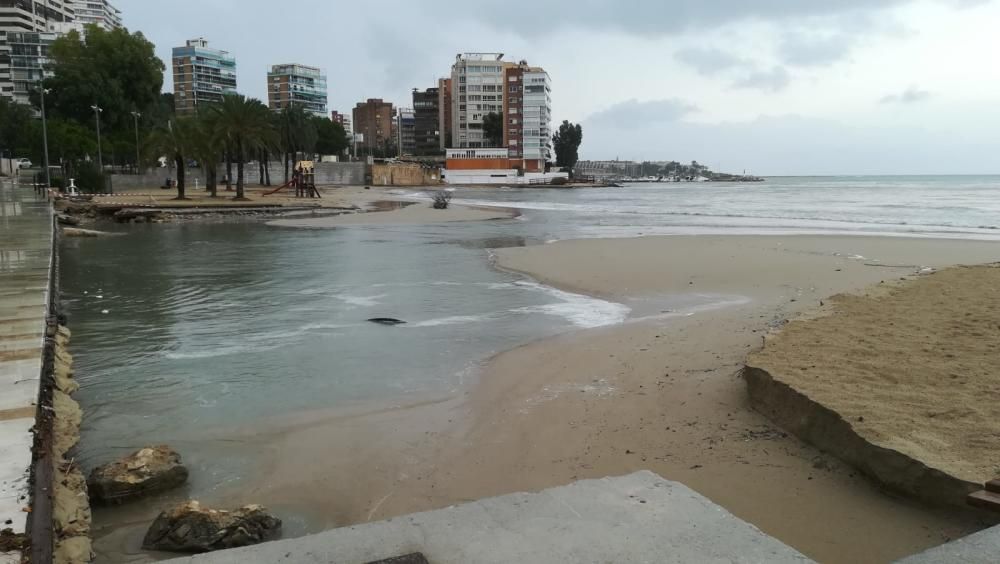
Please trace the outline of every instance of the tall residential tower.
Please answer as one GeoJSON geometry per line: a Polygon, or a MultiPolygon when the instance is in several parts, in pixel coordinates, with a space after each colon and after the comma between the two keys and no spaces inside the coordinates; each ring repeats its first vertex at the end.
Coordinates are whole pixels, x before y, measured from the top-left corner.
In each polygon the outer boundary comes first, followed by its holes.
{"type": "Polygon", "coordinates": [[[49,45],[58,37],[57,27],[75,21],[71,0],[50,0],[44,3],[30,0],[2,0],[0,4],[0,94],[19,103],[29,104],[29,92],[36,87],[43,77],[51,75],[43,69],[48,62],[49,45]]]}
{"type": "Polygon", "coordinates": [[[297,64],[282,64],[273,66],[267,76],[268,96],[269,107],[273,110],[277,111],[290,106],[299,106],[311,113],[321,117],[327,117],[327,79],[325,73],[318,68],[297,64]]]}
{"type": "Polygon", "coordinates": [[[207,40],[201,38],[186,41],[186,46],[173,48],[172,60],[174,83],[175,109],[177,113],[193,113],[199,105],[221,101],[224,94],[235,93],[237,85],[236,72],[236,61],[228,52],[209,48],[207,40]]]}

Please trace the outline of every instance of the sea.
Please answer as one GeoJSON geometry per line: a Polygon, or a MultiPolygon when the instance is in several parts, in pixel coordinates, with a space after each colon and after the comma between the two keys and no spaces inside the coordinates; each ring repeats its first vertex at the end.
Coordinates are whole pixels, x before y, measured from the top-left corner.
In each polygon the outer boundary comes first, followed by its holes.
{"type": "MultiPolygon", "coordinates": [[[[494,268],[492,250],[577,238],[725,234],[848,234],[1000,240],[1000,176],[770,178],[764,183],[632,183],[619,188],[455,188],[453,203],[515,209],[519,215],[509,220],[426,225],[387,225],[311,230],[269,227],[260,221],[119,226],[128,236],[63,240],[61,252],[62,299],[73,333],[72,347],[84,416],[78,459],[85,470],[145,445],[167,443],[181,450],[192,472],[191,496],[201,499],[241,478],[239,468],[253,467],[253,448],[237,463],[217,455],[218,435],[204,439],[207,430],[255,425],[304,410],[402,404],[413,398],[446,397],[473,383],[480,363],[495,354],[546,336],[619,324],[639,314],[640,304],[605,300],[548,287],[526,277],[494,268]],[[378,317],[398,318],[406,324],[386,327],[366,320],[378,317]]],[[[732,297],[695,294],[663,297],[675,311],[711,307],[732,297]]],[[[426,206],[429,190],[397,189],[393,195],[426,206]]]]}

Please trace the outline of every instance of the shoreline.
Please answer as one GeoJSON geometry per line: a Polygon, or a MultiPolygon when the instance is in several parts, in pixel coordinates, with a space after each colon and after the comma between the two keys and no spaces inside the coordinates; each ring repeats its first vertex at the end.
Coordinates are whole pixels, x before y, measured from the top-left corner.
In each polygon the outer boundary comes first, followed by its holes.
{"type": "MultiPolygon", "coordinates": [[[[477,498],[519,491],[534,491],[576,480],[648,469],[689,486],[768,533],[820,561],[885,562],[975,531],[979,524],[963,515],[888,497],[853,469],[789,436],[751,408],[744,384],[736,375],[749,351],[756,350],[767,330],[813,310],[830,295],[914,275],[920,266],[985,261],[1000,256],[1000,244],[905,238],[786,236],[704,236],[580,240],[496,251],[495,267],[518,272],[559,289],[619,300],[642,295],[709,291],[748,296],[748,303],[678,318],[649,320],[568,333],[520,345],[483,361],[476,381],[441,401],[350,415],[334,410],[301,413],[281,425],[250,433],[270,454],[270,464],[221,497],[226,501],[250,498],[309,521],[289,536],[437,508],[477,498]],[[883,259],[883,267],[865,266],[868,259],[848,255],[855,253],[883,259]],[[895,524],[891,531],[872,535],[888,521],[895,524]]],[[[127,544],[128,530],[120,530],[97,543],[104,546],[127,544]]]]}

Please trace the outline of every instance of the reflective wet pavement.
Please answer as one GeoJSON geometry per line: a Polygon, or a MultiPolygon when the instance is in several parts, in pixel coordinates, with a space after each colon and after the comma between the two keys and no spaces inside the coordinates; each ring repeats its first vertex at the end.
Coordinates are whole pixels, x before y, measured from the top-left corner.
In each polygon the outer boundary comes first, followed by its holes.
{"type": "MultiPolygon", "coordinates": [[[[7,178],[0,178],[0,524],[0,528],[11,528],[16,532],[24,532],[27,514],[23,509],[28,503],[28,470],[31,460],[32,428],[35,417],[35,403],[38,393],[51,256],[52,219],[49,203],[29,186],[16,186],[7,178]]],[[[13,556],[0,554],[0,563],[4,563],[13,556]]]]}

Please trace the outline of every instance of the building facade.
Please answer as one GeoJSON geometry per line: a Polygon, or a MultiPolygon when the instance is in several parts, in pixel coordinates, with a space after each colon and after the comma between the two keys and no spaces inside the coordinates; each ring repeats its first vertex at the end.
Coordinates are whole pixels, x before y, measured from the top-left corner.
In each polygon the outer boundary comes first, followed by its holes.
{"type": "Polygon", "coordinates": [[[75,21],[72,3],[68,0],[51,0],[44,3],[28,0],[2,0],[0,4],[0,95],[11,99],[18,103],[28,104],[30,93],[44,77],[51,76],[50,72],[45,70],[48,59],[49,46],[59,35],[55,28],[75,21]]]}
{"type": "Polygon", "coordinates": [[[415,117],[414,134],[415,139],[414,154],[421,156],[442,155],[441,144],[440,111],[440,93],[438,88],[429,88],[423,91],[414,88],[412,98],[415,117]]]}
{"type": "Polygon", "coordinates": [[[457,55],[451,74],[452,101],[451,105],[452,121],[452,145],[457,148],[485,148],[489,143],[483,133],[483,117],[492,112],[499,113],[503,111],[504,95],[504,69],[509,63],[502,61],[503,53],[466,53],[457,55]]]}
{"type": "Polygon", "coordinates": [[[579,176],[592,177],[598,180],[603,180],[608,181],[641,176],[642,172],[642,164],[634,161],[611,160],[601,161],[582,160],[577,162],[574,168],[575,173],[579,176]]]}
{"type": "Polygon", "coordinates": [[[352,112],[354,133],[363,136],[357,144],[358,150],[387,152],[395,146],[393,126],[394,112],[392,104],[377,98],[358,103],[352,112]]]}
{"type": "Polygon", "coordinates": [[[267,77],[268,99],[270,109],[278,111],[291,106],[298,106],[315,115],[322,117],[327,117],[327,78],[325,73],[318,68],[297,64],[273,65],[267,77]]]}
{"type": "Polygon", "coordinates": [[[450,78],[442,78],[438,80],[439,114],[440,148],[442,152],[448,148],[453,147],[452,136],[452,82],[450,78]]]}
{"type": "Polygon", "coordinates": [[[74,13],[74,21],[81,26],[89,24],[93,24],[106,30],[110,30],[122,27],[122,22],[121,11],[113,6],[109,0],[74,0],[71,2],[74,13]]]}
{"type": "Polygon", "coordinates": [[[225,51],[209,48],[207,40],[200,38],[187,41],[185,47],[173,47],[172,62],[174,83],[175,111],[180,114],[195,112],[201,104],[221,102],[223,95],[236,93],[237,83],[235,58],[225,51]]]}
{"type": "Polygon", "coordinates": [[[552,154],[550,125],[552,112],[551,103],[551,81],[546,71],[542,68],[528,66],[525,61],[506,67],[505,72],[504,131],[504,145],[510,149],[511,160],[522,159],[520,168],[525,171],[537,172],[544,170],[545,162],[549,160],[552,154]]]}
{"type": "Polygon", "coordinates": [[[348,134],[350,134],[353,132],[352,125],[352,121],[351,117],[341,113],[337,111],[331,111],[331,120],[341,125],[348,134]]]}
{"type": "Polygon", "coordinates": [[[396,127],[397,145],[400,156],[404,155],[411,156],[416,155],[416,140],[415,129],[416,121],[414,108],[399,108],[397,112],[396,127]]]}

